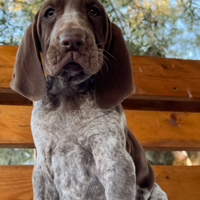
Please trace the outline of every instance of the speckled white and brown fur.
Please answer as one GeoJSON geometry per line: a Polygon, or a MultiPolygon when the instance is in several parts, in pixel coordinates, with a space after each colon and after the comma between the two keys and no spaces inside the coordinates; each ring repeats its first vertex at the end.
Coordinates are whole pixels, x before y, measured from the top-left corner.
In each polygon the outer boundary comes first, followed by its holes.
{"type": "Polygon", "coordinates": [[[120,105],[110,110],[103,110],[97,107],[91,91],[86,94],[79,96],[79,106],[75,109],[70,110],[66,103],[66,99],[60,96],[60,105],[53,109],[51,101],[48,103],[44,100],[37,101],[34,105],[31,122],[32,132],[37,151],[37,160],[34,167],[33,178],[33,187],[36,200],[43,199],[53,200],[57,199],[64,200],[64,199],[71,200],[79,199],[84,200],[148,200],[166,200],[166,196],[156,183],[152,190],[145,190],[136,185],[136,179],[135,166],[131,157],[126,150],[126,142],[125,131],[127,126],[125,116],[122,108],[120,105]]]}
{"type": "MultiPolygon", "coordinates": [[[[134,162],[126,150],[126,139],[124,133],[126,125],[125,115],[120,107],[107,111],[103,111],[97,107],[93,98],[88,94],[80,97],[80,107],[74,110],[70,110],[64,105],[66,101],[61,101],[61,105],[55,110],[50,109],[40,101],[35,103],[31,123],[32,131],[38,154],[38,158],[36,163],[33,177],[35,192],[37,194],[37,190],[42,188],[34,179],[38,179],[38,170],[41,170],[41,179],[51,185],[47,188],[55,187],[59,194],[60,199],[67,199],[71,200],[80,199],[84,200],[127,199],[131,199],[136,193],[136,189],[135,180],[136,182],[134,162]]],[[[45,185],[41,192],[45,191],[46,183],[45,185]]],[[[56,199],[53,194],[52,199],[56,199]]]]}
{"type": "Polygon", "coordinates": [[[37,157],[33,173],[33,180],[34,200],[163,200],[167,200],[167,196],[154,181],[154,172],[145,157],[144,151],[128,127],[121,103],[125,98],[133,92],[133,84],[130,58],[120,29],[109,20],[102,5],[96,0],[47,0],[36,15],[35,20],[27,29],[20,46],[17,55],[11,87],[16,91],[35,102],[31,122],[32,133],[37,151],[37,157]],[[78,42],[76,48],[67,46],[68,42],[63,43],[63,37],[78,42]],[[43,62],[41,62],[40,53],[43,53],[43,62]]]}

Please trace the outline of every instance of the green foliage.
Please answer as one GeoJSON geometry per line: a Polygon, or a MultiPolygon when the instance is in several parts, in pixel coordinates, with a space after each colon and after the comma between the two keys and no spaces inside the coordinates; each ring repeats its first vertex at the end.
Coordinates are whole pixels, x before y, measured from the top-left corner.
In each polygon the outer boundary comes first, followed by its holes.
{"type": "Polygon", "coordinates": [[[200,2],[197,0],[136,0],[102,0],[103,4],[108,8],[110,12],[108,12],[113,21],[118,24],[121,28],[126,40],[128,48],[131,54],[155,56],[162,56],[178,58],[182,58],[199,59],[199,28],[200,2]]]}
{"type": "MultiPolygon", "coordinates": [[[[180,58],[185,58],[198,59],[200,42],[199,26],[200,10],[200,4],[198,0],[100,0],[104,5],[111,20],[121,28],[129,50],[131,54],[157,56],[162,56],[180,58]]],[[[37,11],[44,0],[0,0],[0,5],[1,9],[0,14],[0,44],[18,45],[25,29],[32,20],[34,15],[37,11]]]]}
{"type": "Polygon", "coordinates": [[[9,165],[28,164],[33,164],[34,162],[34,156],[33,149],[0,149],[0,165],[5,165],[9,164],[9,165]]]}
{"type": "Polygon", "coordinates": [[[30,23],[32,21],[35,14],[43,1],[44,0],[0,0],[0,44],[11,45],[18,45],[21,39],[26,28],[30,23]]]}

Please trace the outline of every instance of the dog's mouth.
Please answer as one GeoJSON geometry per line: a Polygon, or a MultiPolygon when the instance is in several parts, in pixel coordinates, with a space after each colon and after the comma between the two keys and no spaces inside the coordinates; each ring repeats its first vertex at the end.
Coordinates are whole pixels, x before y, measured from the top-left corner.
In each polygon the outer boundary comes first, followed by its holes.
{"type": "Polygon", "coordinates": [[[58,76],[59,78],[72,83],[73,84],[78,84],[84,81],[90,77],[84,73],[84,69],[83,68],[80,64],[74,62],[70,62],[68,63],[63,67],[61,72],[58,76]]]}
{"type": "Polygon", "coordinates": [[[80,73],[83,72],[83,68],[79,64],[74,62],[69,62],[71,63],[68,63],[63,67],[61,72],[59,76],[62,77],[66,77],[66,76],[70,77],[74,77],[80,73]]]}

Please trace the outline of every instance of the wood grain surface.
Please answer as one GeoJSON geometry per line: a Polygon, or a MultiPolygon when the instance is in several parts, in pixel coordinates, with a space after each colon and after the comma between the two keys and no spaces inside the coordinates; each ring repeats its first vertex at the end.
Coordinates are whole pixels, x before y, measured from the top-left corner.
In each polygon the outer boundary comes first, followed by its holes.
{"type": "Polygon", "coordinates": [[[31,116],[32,106],[5,106],[0,105],[0,146],[1,148],[6,147],[15,148],[13,147],[20,148],[20,147],[27,148],[32,148],[34,147],[30,126],[30,120],[31,116]]]}
{"type": "MultiPolygon", "coordinates": [[[[125,111],[128,125],[136,137],[145,149],[166,150],[200,150],[200,113],[169,112],[168,112],[126,110],[125,111]]],[[[30,121],[32,106],[12,106],[0,105],[0,147],[30,147],[30,148],[34,147],[30,127],[30,121]]]]}
{"type": "Polygon", "coordinates": [[[33,166],[8,166],[4,165],[6,166],[0,166],[0,200],[31,200],[33,199],[32,182],[32,174],[33,166]]]}
{"type": "MultiPolygon", "coordinates": [[[[133,75],[135,86],[135,94],[128,98],[129,102],[127,101],[124,102],[124,106],[129,108],[141,110],[141,109],[148,110],[154,109],[155,110],[163,110],[186,111],[194,112],[198,110],[199,113],[200,109],[200,61],[187,60],[173,59],[154,57],[135,56],[131,56],[132,63],[133,75]]],[[[10,88],[10,83],[13,71],[13,68],[15,60],[15,55],[17,50],[17,46],[0,46],[0,104],[15,104],[14,102],[19,105],[25,105],[30,104],[30,102],[21,98],[17,94],[13,95],[8,95],[8,93],[13,93],[10,88]]]]}
{"type": "Polygon", "coordinates": [[[128,126],[129,126],[133,133],[145,149],[154,150],[200,150],[200,113],[171,112],[151,111],[143,111],[129,110],[125,110],[127,121],[128,126]]]}
{"type": "MultiPolygon", "coordinates": [[[[200,150],[200,136],[199,132],[200,128],[200,92],[200,61],[184,60],[136,56],[131,56],[133,72],[133,76],[136,90],[134,95],[133,95],[123,102],[128,125],[136,137],[145,149],[154,150],[200,150]]],[[[0,148],[4,147],[33,148],[34,146],[30,128],[30,119],[32,108],[31,102],[10,89],[10,83],[12,75],[16,52],[18,47],[4,46],[0,46],[0,148]]],[[[156,177],[156,181],[167,194],[170,200],[200,200],[200,166],[194,166],[190,167],[182,166],[153,166],[156,177]]],[[[33,198],[31,179],[32,170],[32,166],[0,166],[0,200],[29,200],[33,198]]]]}
{"type": "Polygon", "coordinates": [[[156,96],[175,97],[198,98],[200,97],[200,61],[188,60],[174,59],[155,57],[131,56],[133,72],[133,76],[136,87],[136,91],[135,94],[150,95],[156,96]]]}
{"type": "MultiPolygon", "coordinates": [[[[156,181],[165,192],[167,193],[169,200],[199,200],[200,194],[200,167],[194,166],[190,167],[184,166],[153,166],[154,171],[156,176],[156,181]]],[[[0,166],[0,200],[31,200],[33,197],[31,180],[32,172],[32,166],[0,166]]]]}
{"type": "Polygon", "coordinates": [[[169,200],[200,200],[200,167],[198,166],[189,166],[191,167],[185,166],[153,166],[154,171],[156,176],[156,181],[160,186],[166,193],[168,196],[169,200]]]}
{"type": "Polygon", "coordinates": [[[0,45],[0,88],[10,88],[10,83],[12,76],[13,71],[13,67],[15,62],[16,53],[18,48],[17,46],[10,46],[0,45]]]}

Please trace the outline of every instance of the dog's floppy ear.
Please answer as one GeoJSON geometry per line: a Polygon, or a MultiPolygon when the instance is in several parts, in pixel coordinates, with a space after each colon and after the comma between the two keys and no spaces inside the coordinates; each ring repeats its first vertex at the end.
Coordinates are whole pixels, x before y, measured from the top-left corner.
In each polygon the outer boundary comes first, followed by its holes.
{"type": "Polygon", "coordinates": [[[110,32],[107,41],[107,46],[104,52],[104,64],[101,69],[98,73],[96,78],[95,93],[95,97],[96,103],[100,109],[110,109],[116,106],[124,100],[128,96],[132,94],[134,89],[132,74],[132,70],[130,58],[122,33],[119,27],[112,23],[110,23],[110,32]]]}
{"type": "Polygon", "coordinates": [[[35,101],[40,100],[43,96],[45,92],[46,88],[45,77],[43,72],[41,60],[40,55],[40,44],[37,33],[37,22],[38,14],[37,14],[33,23],[30,24],[28,28],[27,28],[23,37],[20,45],[17,52],[15,65],[14,66],[14,71],[11,83],[10,84],[12,89],[29,99],[33,101],[35,101]]]}

